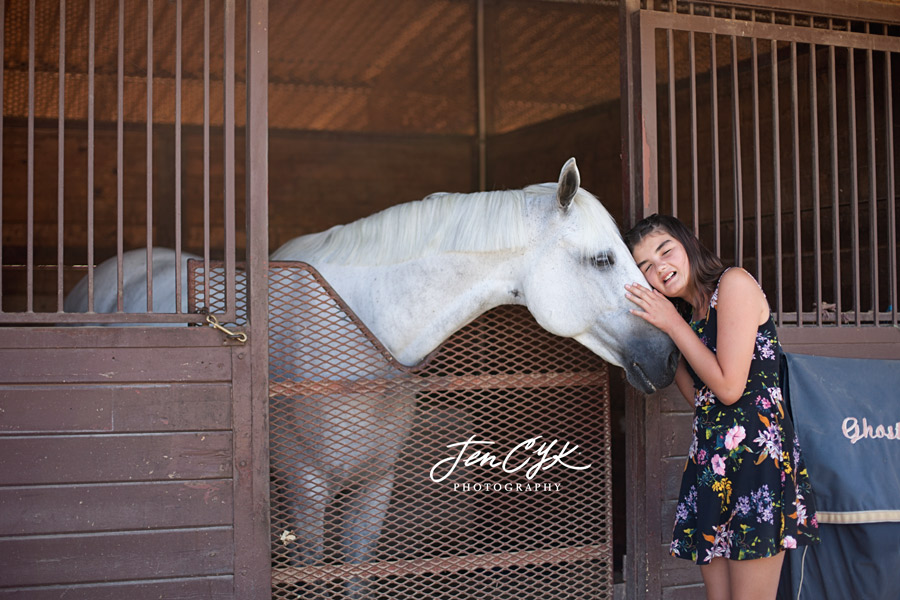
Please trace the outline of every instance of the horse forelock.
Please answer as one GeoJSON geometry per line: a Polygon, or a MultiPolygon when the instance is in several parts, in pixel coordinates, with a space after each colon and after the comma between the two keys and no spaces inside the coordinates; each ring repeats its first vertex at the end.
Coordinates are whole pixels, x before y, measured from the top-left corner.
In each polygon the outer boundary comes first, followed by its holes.
{"type": "MultiPolygon", "coordinates": [[[[390,265],[443,252],[489,252],[524,248],[529,242],[529,228],[526,218],[526,202],[536,196],[555,196],[556,184],[539,184],[519,190],[467,193],[437,193],[420,200],[397,205],[351,223],[337,226],[325,231],[295,238],[272,256],[277,259],[316,261],[339,265],[370,266],[390,265]]],[[[579,228],[580,243],[588,255],[609,246],[599,238],[611,230],[613,235],[618,235],[614,222],[598,200],[581,189],[573,204],[584,222],[579,228]]]]}

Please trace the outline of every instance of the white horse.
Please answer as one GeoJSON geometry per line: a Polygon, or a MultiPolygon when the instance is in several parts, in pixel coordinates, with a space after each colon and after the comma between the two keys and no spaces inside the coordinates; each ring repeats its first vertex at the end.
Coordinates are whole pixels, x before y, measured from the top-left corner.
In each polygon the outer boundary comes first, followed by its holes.
{"type": "MultiPolygon", "coordinates": [[[[524,304],[542,327],[559,336],[574,338],[606,361],[625,369],[629,381],[647,394],[671,383],[678,356],[671,339],[628,311],[632,305],[624,298],[624,284],[644,280],[610,215],[596,198],[581,188],[575,159],[568,159],[556,184],[539,184],[519,190],[465,194],[434,194],[422,200],[395,206],[361,220],[290,240],[271,256],[272,260],[305,262],[314,266],[398,362],[414,366],[457,331],[490,309],[503,304],[524,304]]],[[[306,423],[298,438],[297,456],[286,461],[284,477],[290,481],[295,523],[304,534],[297,541],[297,555],[306,563],[322,558],[326,508],[345,484],[356,490],[340,528],[343,558],[349,562],[371,560],[390,498],[394,464],[414,415],[414,392],[400,406],[384,407],[384,398],[356,396],[320,397],[297,403],[297,420],[306,423]],[[348,448],[340,454],[333,451],[342,443],[348,448]]],[[[146,303],[146,251],[125,254],[125,312],[144,312],[146,303]]],[[[154,252],[154,311],[174,312],[174,253],[157,248],[154,252]]],[[[112,312],[116,305],[116,266],[114,258],[95,270],[95,311],[112,312]]],[[[285,371],[304,377],[318,376],[308,359],[323,353],[297,340],[297,355],[271,365],[272,379],[283,380],[285,371]]],[[[354,372],[350,378],[391,378],[389,363],[372,356],[371,367],[354,372]]],[[[86,311],[87,284],[82,280],[66,300],[66,311],[86,311]]],[[[291,331],[270,331],[270,336],[291,336],[291,331]]],[[[183,278],[182,310],[186,310],[186,284],[183,278]]],[[[291,275],[275,272],[271,284],[291,275]]]]}

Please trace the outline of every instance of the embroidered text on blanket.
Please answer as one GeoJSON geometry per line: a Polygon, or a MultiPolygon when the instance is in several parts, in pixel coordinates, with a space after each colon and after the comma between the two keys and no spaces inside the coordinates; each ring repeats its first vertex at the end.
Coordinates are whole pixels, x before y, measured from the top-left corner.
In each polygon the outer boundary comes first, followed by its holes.
{"type": "Polygon", "coordinates": [[[892,426],[887,426],[880,424],[873,426],[868,423],[866,418],[862,418],[861,423],[855,418],[849,417],[842,422],[842,428],[844,436],[850,440],[852,445],[863,439],[882,439],[896,440],[900,439],[900,421],[892,426]]]}

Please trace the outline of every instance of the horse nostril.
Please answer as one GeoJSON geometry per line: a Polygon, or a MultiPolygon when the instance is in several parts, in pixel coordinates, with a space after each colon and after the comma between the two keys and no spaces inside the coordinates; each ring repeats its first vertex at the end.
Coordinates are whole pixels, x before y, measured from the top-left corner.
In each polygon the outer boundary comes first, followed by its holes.
{"type": "Polygon", "coordinates": [[[670,354],[667,360],[667,367],[669,372],[674,372],[677,368],[680,355],[679,351],[676,349],[670,354]]]}

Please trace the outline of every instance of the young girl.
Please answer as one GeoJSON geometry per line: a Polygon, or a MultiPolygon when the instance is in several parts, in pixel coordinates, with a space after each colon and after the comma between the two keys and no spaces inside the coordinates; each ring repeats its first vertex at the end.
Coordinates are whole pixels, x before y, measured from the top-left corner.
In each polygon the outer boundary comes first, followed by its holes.
{"type": "Polygon", "coordinates": [[[695,409],[692,441],[682,481],[671,548],[672,555],[699,563],[709,600],[775,599],[784,554],[780,550],[818,542],[814,500],[791,421],[783,408],[779,377],[781,349],[765,295],[753,277],[741,268],[726,268],[679,220],[654,214],[638,223],[624,238],[652,290],[638,284],[626,285],[627,295],[637,306],[632,311],[669,335],[683,354],[674,380],[682,394],[695,409]]]}

